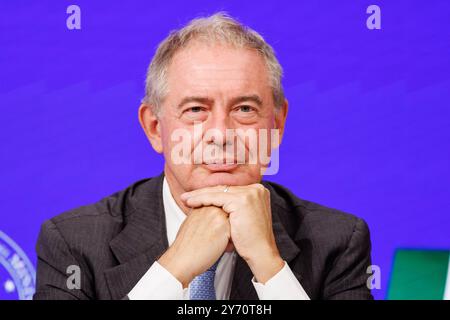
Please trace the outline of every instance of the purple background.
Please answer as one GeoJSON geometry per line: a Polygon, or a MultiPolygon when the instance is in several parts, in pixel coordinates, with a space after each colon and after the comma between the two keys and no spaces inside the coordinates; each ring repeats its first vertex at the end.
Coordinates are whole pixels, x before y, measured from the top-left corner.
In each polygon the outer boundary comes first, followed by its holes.
{"type": "Polygon", "coordinates": [[[372,291],[377,299],[385,299],[394,250],[399,247],[450,249],[449,143],[450,139],[450,25],[450,1],[235,1],[134,1],[118,3],[109,1],[1,1],[0,6],[0,178],[0,229],[14,239],[35,263],[34,248],[40,226],[43,221],[66,210],[96,201],[142,178],[156,175],[162,171],[163,159],[153,152],[138,123],[137,110],[142,95],[145,72],[156,46],[169,32],[197,16],[224,10],[261,33],[276,51],[285,71],[284,86],[290,106],[286,135],[281,148],[279,174],[267,178],[289,187],[300,197],[356,214],[366,220],[370,226],[373,245],[373,262],[382,268],[382,289],[372,291]],[[81,7],[82,31],[66,29],[66,7],[74,3],[81,7]],[[381,6],[382,30],[368,30],[366,9],[371,3],[381,6]]]}

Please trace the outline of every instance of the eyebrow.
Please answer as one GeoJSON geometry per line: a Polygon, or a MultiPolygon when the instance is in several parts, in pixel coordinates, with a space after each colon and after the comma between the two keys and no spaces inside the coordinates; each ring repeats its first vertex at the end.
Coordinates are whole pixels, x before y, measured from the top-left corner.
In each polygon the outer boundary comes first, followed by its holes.
{"type": "Polygon", "coordinates": [[[263,105],[262,104],[262,100],[258,95],[254,94],[250,95],[240,96],[232,99],[230,103],[230,105],[233,105],[238,104],[244,102],[251,101],[255,103],[259,106],[263,105]]]}
{"type": "MultiPolygon", "coordinates": [[[[182,99],[182,101],[178,104],[178,108],[180,108],[184,105],[188,103],[195,102],[208,105],[213,105],[214,101],[213,99],[209,97],[195,96],[189,96],[182,99]]],[[[233,105],[248,101],[251,101],[255,103],[259,106],[263,105],[262,104],[262,99],[256,94],[251,94],[253,95],[249,95],[239,96],[231,99],[229,105],[233,105]]]]}
{"type": "Polygon", "coordinates": [[[194,96],[189,96],[184,98],[183,98],[181,102],[178,104],[178,108],[180,108],[184,105],[191,102],[195,102],[203,104],[212,105],[213,103],[213,99],[208,97],[194,96]]]}

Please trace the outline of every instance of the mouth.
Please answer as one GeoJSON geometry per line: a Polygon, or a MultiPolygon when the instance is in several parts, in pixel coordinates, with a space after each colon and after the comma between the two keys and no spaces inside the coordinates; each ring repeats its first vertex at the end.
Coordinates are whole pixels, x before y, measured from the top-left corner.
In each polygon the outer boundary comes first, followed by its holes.
{"type": "Polygon", "coordinates": [[[202,165],[210,171],[215,172],[228,172],[232,171],[238,167],[238,164],[233,161],[226,161],[219,160],[215,161],[208,161],[203,163],[202,165]]]}

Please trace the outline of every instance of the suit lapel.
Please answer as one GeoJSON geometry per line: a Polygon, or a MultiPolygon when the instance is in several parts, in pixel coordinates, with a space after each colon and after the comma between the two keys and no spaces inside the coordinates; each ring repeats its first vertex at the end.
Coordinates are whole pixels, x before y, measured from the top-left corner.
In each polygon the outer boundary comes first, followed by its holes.
{"type": "MultiPolygon", "coordinates": [[[[299,254],[300,250],[291,237],[282,223],[281,216],[285,218],[289,218],[289,209],[284,204],[281,197],[276,192],[268,183],[263,182],[264,186],[270,191],[272,218],[272,226],[277,246],[281,256],[288,264],[299,254]]],[[[254,300],[259,299],[251,281],[253,274],[245,261],[239,256],[237,258],[230,296],[230,300],[254,300]]],[[[301,276],[295,269],[291,268],[291,269],[298,280],[301,281],[301,276]]]]}
{"type": "Polygon", "coordinates": [[[122,299],[129,293],[134,286],[150,267],[168,247],[163,203],[162,196],[162,190],[163,174],[137,186],[134,190],[130,190],[123,200],[123,218],[126,224],[123,230],[114,238],[110,241],[110,247],[119,264],[113,268],[107,269],[104,273],[111,295],[112,299],[122,299]]]}

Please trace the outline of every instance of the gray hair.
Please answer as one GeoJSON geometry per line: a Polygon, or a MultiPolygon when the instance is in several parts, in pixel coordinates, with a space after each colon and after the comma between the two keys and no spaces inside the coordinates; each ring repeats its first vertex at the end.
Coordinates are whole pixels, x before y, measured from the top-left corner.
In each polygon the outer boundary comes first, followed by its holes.
{"type": "Polygon", "coordinates": [[[142,102],[150,105],[154,108],[154,112],[158,113],[161,105],[168,92],[167,83],[167,70],[173,57],[180,49],[184,48],[193,40],[202,40],[208,42],[218,42],[227,44],[236,47],[255,49],[264,58],[269,74],[270,85],[272,89],[274,103],[277,108],[281,107],[284,101],[284,94],[281,82],[283,72],[281,66],[276,57],[273,49],[263,38],[259,33],[243,25],[222,11],[208,17],[198,18],[191,21],[182,29],[173,31],[159,45],[147,71],[146,80],[145,96],[142,102]]]}

